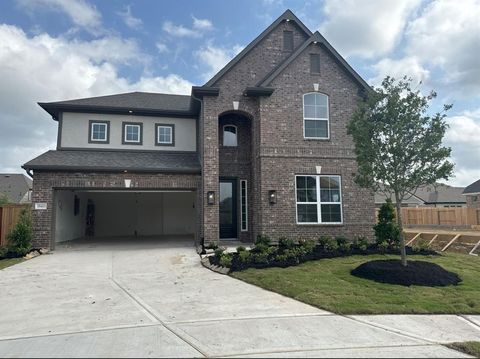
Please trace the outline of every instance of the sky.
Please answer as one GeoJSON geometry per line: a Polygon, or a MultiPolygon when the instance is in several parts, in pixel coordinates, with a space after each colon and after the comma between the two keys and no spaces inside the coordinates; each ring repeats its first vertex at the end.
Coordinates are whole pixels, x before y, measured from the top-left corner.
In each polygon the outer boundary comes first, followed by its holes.
{"type": "Polygon", "coordinates": [[[480,18],[480,0],[309,0],[301,1],[279,0],[188,0],[165,1],[150,0],[134,1],[114,0],[104,1],[82,0],[1,0],[0,9],[0,172],[22,173],[21,164],[56,146],[57,124],[37,103],[137,91],[190,94],[191,85],[202,85],[288,8],[313,31],[318,30],[370,85],[378,86],[386,74],[398,78],[406,75],[414,79],[423,93],[435,90],[438,94],[431,111],[440,111],[445,103],[454,105],[447,119],[450,126],[443,142],[452,148],[452,159],[455,164],[455,176],[446,183],[464,187],[480,178],[480,18]]]}

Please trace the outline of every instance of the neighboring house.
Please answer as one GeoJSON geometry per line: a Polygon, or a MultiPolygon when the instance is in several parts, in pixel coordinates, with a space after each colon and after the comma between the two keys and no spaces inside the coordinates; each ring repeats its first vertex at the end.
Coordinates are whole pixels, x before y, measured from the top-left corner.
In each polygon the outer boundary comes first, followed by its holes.
{"type": "MultiPolygon", "coordinates": [[[[467,203],[465,198],[462,194],[465,189],[462,187],[454,187],[439,183],[434,186],[423,186],[418,188],[416,192],[411,194],[402,201],[402,207],[465,207],[467,203]]],[[[393,203],[395,204],[395,199],[393,194],[386,194],[379,190],[375,195],[375,204],[378,209],[385,202],[387,198],[391,198],[393,203]]]]}
{"type": "Polygon", "coordinates": [[[477,181],[471,184],[464,189],[463,194],[466,197],[467,207],[472,208],[480,208],[480,180],[477,180],[477,181]]]}
{"type": "Polygon", "coordinates": [[[22,174],[0,174],[0,197],[5,196],[10,203],[15,203],[19,204],[24,203],[31,203],[32,185],[33,181],[29,178],[22,174]]]}
{"type": "Polygon", "coordinates": [[[316,238],[321,235],[371,236],[374,219],[374,198],[370,191],[356,186],[353,177],[356,167],[353,141],[345,129],[358,103],[369,88],[365,82],[318,32],[312,33],[289,9],[202,87],[193,87],[190,96],[169,95],[140,92],[40,104],[58,123],[58,143],[56,151],[48,151],[22,166],[34,176],[34,212],[35,246],[54,247],[55,243],[87,235],[103,236],[194,235],[198,243],[203,239],[205,243],[231,239],[251,242],[260,234],[270,235],[275,241],[282,237],[299,238],[316,238]]]}

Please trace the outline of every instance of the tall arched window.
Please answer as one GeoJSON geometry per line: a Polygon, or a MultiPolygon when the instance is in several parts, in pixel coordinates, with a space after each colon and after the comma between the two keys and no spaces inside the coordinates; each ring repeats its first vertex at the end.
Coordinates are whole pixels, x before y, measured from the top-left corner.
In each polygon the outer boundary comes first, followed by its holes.
{"type": "Polygon", "coordinates": [[[319,93],[309,93],[303,95],[304,119],[304,138],[319,139],[329,139],[329,103],[327,95],[319,93]]]}
{"type": "Polygon", "coordinates": [[[225,125],[223,128],[223,146],[237,146],[237,127],[233,125],[225,125]]]}

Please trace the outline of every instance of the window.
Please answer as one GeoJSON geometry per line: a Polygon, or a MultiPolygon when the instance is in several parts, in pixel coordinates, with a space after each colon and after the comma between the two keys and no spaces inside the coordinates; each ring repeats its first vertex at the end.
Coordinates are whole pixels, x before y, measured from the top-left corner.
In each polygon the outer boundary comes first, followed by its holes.
{"type": "Polygon", "coordinates": [[[109,141],[109,122],[105,121],[90,121],[89,124],[89,143],[108,143],[109,141]]]}
{"type": "Polygon", "coordinates": [[[141,145],[142,143],[142,128],[143,124],[141,123],[130,123],[124,122],[123,125],[123,139],[122,144],[126,144],[141,145]]]}
{"type": "Polygon", "coordinates": [[[247,201],[248,203],[247,196],[247,181],[245,180],[241,180],[240,183],[241,205],[241,231],[248,231],[248,216],[247,201]]]}
{"type": "Polygon", "coordinates": [[[283,50],[286,51],[293,51],[294,45],[293,31],[283,31],[283,50]]]}
{"type": "Polygon", "coordinates": [[[172,124],[156,124],[156,145],[159,146],[174,146],[174,125],[172,124]]]}
{"type": "Polygon", "coordinates": [[[297,223],[302,224],[327,224],[342,223],[341,183],[341,176],[315,175],[308,176],[296,176],[296,195],[297,217],[297,223]]]}
{"type": "Polygon", "coordinates": [[[319,74],[320,72],[320,58],[319,54],[310,54],[310,72],[314,74],[319,74]]]}
{"type": "Polygon", "coordinates": [[[328,96],[320,93],[310,93],[303,96],[304,108],[304,138],[317,139],[329,139],[329,111],[328,96]]]}
{"type": "Polygon", "coordinates": [[[225,125],[223,129],[223,146],[237,146],[237,127],[232,125],[225,125]]]}

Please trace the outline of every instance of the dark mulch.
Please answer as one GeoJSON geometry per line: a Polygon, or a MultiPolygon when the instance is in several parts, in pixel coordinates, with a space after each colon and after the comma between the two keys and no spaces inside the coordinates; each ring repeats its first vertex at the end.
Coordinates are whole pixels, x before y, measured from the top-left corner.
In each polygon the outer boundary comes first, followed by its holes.
{"type": "Polygon", "coordinates": [[[438,265],[434,263],[422,261],[409,261],[407,266],[403,267],[400,260],[374,260],[362,264],[350,272],[352,275],[363,278],[373,280],[377,282],[402,285],[405,286],[415,285],[422,286],[441,286],[456,285],[461,282],[461,278],[456,273],[450,272],[438,265]]]}

